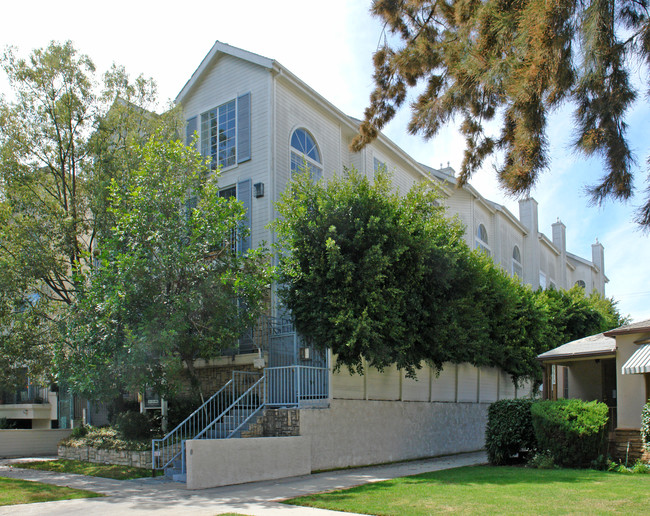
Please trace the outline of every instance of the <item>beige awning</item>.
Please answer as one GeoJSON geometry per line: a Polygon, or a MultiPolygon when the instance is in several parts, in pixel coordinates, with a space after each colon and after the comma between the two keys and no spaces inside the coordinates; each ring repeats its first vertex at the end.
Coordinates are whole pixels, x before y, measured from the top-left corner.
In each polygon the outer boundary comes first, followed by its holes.
{"type": "Polygon", "coordinates": [[[650,345],[649,343],[638,348],[622,367],[622,374],[637,374],[650,373],[650,345]]]}

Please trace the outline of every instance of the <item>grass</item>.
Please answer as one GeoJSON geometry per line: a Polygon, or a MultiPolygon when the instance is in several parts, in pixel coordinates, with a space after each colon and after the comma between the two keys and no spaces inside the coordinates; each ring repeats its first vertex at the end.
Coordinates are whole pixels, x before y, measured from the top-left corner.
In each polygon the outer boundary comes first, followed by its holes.
{"type": "MultiPolygon", "coordinates": [[[[70,473],[122,480],[126,480],[151,476],[151,469],[109,464],[101,464],[65,459],[60,459],[51,461],[39,461],[13,464],[12,466],[18,468],[42,470],[64,473],[70,473]]],[[[162,474],[162,472],[157,472],[157,474],[162,474]]]]}
{"type": "Polygon", "coordinates": [[[41,502],[82,498],[99,497],[103,495],[89,491],[58,486],[23,480],[0,477],[0,506],[41,502]]]}
{"type": "Polygon", "coordinates": [[[622,475],[604,471],[561,469],[544,470],[516,467],[473,466],[439,471],[364,485],[350,489],[295,498],[284,502],[288,504],[376,515],[426,515],[442,513],[469,514],[598,514],[608,513],[647,514],[650,506],[650,475],[622,475]]]}

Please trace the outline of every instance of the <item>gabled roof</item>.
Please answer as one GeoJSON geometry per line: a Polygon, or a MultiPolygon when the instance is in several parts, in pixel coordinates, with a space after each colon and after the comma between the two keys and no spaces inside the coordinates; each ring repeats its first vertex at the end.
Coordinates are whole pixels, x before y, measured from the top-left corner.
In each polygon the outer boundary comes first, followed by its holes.
{"type": "Polygon", "coordinates": [[[643,333],[650,332],[650,319],[622,326],[618,328],[606,332],[603,334],[609,337],[614,337],[618,335],[632,334],[637,333],[643,333]]]}
{"type": "Polygon", "coordinates": [[[174,102],[180,103],[208,68],[213,60],[221,54],[228,55],[244,60],[271,70],[276,62],[273,60],[245,50],[221,42],[217,40],[177,96],[174,102]]]}
{"type": "Polygon", "coordinates": [[[596,357],[607,355],[614,355],[616,351],[616,340],[602,333],[590,336],[567,343],[547,352],[538,355],[538,359],[542,361],[556,361],[564,359],[576,359],[596,357]]]}

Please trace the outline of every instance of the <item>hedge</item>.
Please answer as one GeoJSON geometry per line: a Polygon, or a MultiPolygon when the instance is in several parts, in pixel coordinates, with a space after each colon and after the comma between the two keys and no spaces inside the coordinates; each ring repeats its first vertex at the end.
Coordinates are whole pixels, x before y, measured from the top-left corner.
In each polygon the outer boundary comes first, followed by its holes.
{"type": "Polygon", "coordinates": [[[566,467],[586,467],[600,455],[605,455],[607,443],[608,408],[606,404],[594,401],[588,402],[576,399],[564,399],[555,401],[539,401],[531,405],[532,422],[535,434],[540,450],[548,451],[553,458],[555,464],[566,467]]]}

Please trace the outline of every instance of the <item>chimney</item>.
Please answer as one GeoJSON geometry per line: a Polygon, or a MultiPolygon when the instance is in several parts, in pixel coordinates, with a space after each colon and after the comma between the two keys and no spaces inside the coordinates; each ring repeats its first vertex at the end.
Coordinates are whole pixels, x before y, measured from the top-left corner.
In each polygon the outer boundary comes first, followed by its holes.
{"type": "Polygon", "coordinates": [[[537,237],[538,231],[538,204],[535,199],[529,197],[519,201],[520,222],[528,229],[531,236],[537,237]]]}
{"type": "Polygon", "coordinates": [[[599,268],[600,273],[604,275],[604,248],[600,242],[596,238],[596,243],[592,245],[592,261],[595,266],[599,268]]]}
{"type": "Polygon", "coordinates": [[[556,273],[556,280],[561,288],[566,289],[570,287],[567,280],[567,270],[566,247],[566,227],[558,217],[556,223],[552,224],[552,238],[553,244],[560,250],[559,264],[559,268],[556,273]]]}
{"type": "Polygon", "coordinates": [[[552,241],[555,246],[559,249],[562,254],[566,254],[566,227],[558,218],[556,223],[552,224],[552,241]]]}

